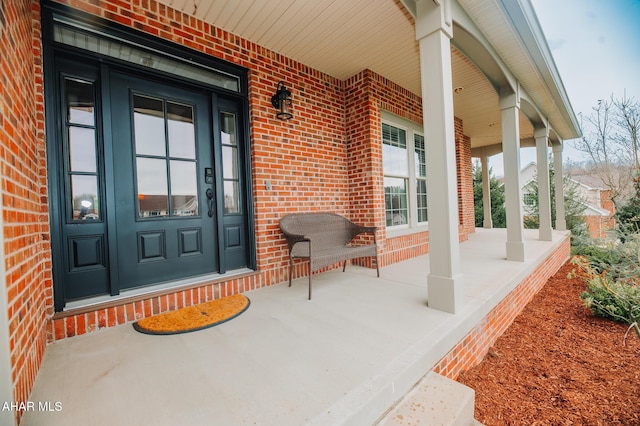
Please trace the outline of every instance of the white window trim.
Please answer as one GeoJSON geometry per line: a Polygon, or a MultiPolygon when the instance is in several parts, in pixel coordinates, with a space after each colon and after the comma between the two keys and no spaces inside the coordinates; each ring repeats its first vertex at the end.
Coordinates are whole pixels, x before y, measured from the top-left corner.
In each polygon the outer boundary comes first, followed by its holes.
{"type": "MultiPolygon", "coordinates": [[[[385,176],[394,177],[399,177],[408,179],[408,198],[407,202],[408,208],[408,224],[392,226],[386,226],[387,236],[392,237],[406,235],[414,233],[428,231],[428,222],[418,222],[417,193],[417,182],[415,154],[415,133],[424,137],[424,133],[421,125],[393,114],[386,111],[381,111],[381,121],[380,125],[385,124],[398,128],[406,132],[406,136],[409,176],[402,176],[386,175],[383,167],[383,179],[385,176]]],[[[383,144],[382,137],[379,144],[383,144]]],[[[427,183],[427,192],[429,187],[427,183]]]]}

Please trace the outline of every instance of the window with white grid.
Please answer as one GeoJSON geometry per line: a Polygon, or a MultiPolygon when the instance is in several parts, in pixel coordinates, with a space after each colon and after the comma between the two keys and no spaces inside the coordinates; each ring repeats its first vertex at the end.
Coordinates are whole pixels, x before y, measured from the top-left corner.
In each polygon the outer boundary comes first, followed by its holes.
{"type": "Polygon", "coordinates": [[[384,186],[385,214],[387,228],[396,229],[410,229],[422,225],[426,225],[428,220],[427,205],[426,154],[424,136],[419,125],[388,114],[383,114],[382,127],[382,135],[384,186]]]}

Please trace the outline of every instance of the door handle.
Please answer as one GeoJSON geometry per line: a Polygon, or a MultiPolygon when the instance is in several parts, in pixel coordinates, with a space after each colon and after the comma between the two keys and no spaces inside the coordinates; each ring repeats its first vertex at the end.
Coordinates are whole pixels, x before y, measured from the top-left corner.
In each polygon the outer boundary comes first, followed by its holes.
{"type": "Polygon", "coordinates": [[[208,211],[208,215],[209,217],[213,217],[213,191],[211,188],[207,188],[206,192],[208,211]]]}

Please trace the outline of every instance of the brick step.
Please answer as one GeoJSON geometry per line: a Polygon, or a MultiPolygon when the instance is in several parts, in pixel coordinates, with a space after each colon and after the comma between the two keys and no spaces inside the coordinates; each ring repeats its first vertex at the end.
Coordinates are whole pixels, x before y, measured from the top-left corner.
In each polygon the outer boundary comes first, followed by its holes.
{"type": "Polygon", "coordinates": [[[376,424],[380,426],[405,425],[426,425],[433,426],[437,425],[458,426],[477,426],[482,424],[473,419],[474,409],[475,391],[467,386],[433,372],[429,372],[376,424]]]}

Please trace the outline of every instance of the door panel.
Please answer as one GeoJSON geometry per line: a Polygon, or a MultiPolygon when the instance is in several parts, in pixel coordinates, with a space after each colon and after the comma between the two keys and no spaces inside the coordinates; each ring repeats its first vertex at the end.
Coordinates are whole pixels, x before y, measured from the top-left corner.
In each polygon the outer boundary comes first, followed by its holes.
{"type": "Polygon", "coordinates": [[[55,228],[54,233],[59,240],[64,260],[58,268],[64,277],[64,300],[73,300],[90,296],[109,293],[109,262],[106,244],[107,227],[104,206],[103,166],[100,155],[102,143],[99,101],[99,75],[98,68],[59,58],[56,63],[59,93],[58,100],[59,123],[54,162],[58,164],[58,171],[49,178],[56,184],[51,192],[53,199],[59,199],[59,215],[52,220],[55,228]]]}
{"type": "Polygon", "coordinates": [[[116,203],[116,229],[118,245],[118,272],[120,290],[175,279],[218,271],[215,215],[208,216],[206,189],[213,189],[213,182],[207,181],[205,171],[213,169],[209,99],[206,95],[163,85],[113,72],[110,78],[113,143],[116,157],[114,163],[114,188],[116,203]]]}

